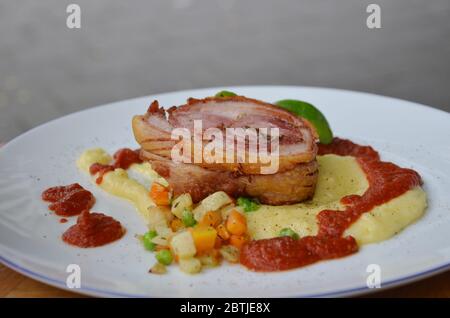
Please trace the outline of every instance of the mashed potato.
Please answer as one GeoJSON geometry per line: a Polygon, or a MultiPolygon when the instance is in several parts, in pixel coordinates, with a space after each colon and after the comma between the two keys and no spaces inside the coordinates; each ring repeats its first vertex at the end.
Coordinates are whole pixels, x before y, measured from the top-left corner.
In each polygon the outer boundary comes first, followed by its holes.
{"type": "MultiPolygon", "coordinates": [[[[308,202],[286,206],[262,206],[257,212],[247,213],[247,220],[251,236],[255,239],[276,237],[281,229],[288,227],[295,231],[301,236],[316,235],[318,230],[316,215],[321,211],[326,209],[343,210],[344,206],[339,201],[344,196],[354,194],[361,195],[369,188],[365,175],[353,157],[344,157],[333,155],[318,156],[319,168],[319,175],[316,192],[312,200],[308,202]]],[[[364,214],[346,230],[345,235],[352,235],[360,245],[376,242],[388,239],[422,216],[426,208],[426,194],[419,186],[402,195],[364,214]]]]}
{"type": "MultiPolygon", "coordinates": [[[[154,181],[161,179],[156,172],[152,170],[150,163],[143,163],[139,164],[134,164],[130,166],[129,170],[138,173],[146,179],[141,183],[134,179],[129,177],[128,172],[123,169],[117,169],[104,175],[102,182],[98,186],[108,193],[121,198],[131,201],[144,219],[149,223],[158,224],[165,223],[164,216],[156,213],[151,213],[151,208],[155,205],[148,194],[149,190],[142,183],[150,184],[154,181]]],[[[89,174],[89,168],[93,163],[110,164],[113,158],[101,148],[85,150],[76,162],[79,169],[89,174]]]]}
{"type": "MultiPolygon", "coordinates": [[[[320,211],[327,209],[344,210],[339,200],[344,196],[354,194],[361,195],[367,190],[368,184],[365,175],[354,158],[332,155],[318,156],[319,168],[319,176],[316,191],[313,199],[307,202],[288,206],[271,206],[263,205],[255,212],[246,213],[248,226],[250,235],[255,239],[276,237],[281,229],[288,227],[297,232],[300,236],[315,235],[318,229],[316,216],[320,211]]],[[[354,236],[359,245],[381,241],[391,237],[422,216],[427,206],[425,193],[419,186],[402,195],[364,214],[351,226],[346,230],[345,234],[354,236]]],[[[148,194],[148,185],[155,180],[164,184],[165,180],[157,175],[149,163],[132,164],[129,170],[139,174],[147,180],[140,182],[129,176],[126,170],[118,169],[105,175],[100,187],[110,194],[130,200],[136,207],[142,216],[149,222],[162,222],[162,216],[154,216],[148,211],[154,204],[148,194]]],[[[111,161],[111,157],[103,150],[98,148],[85,151],[78,160],[77,164],[80,169],[88,173],[90,165],[97,162],[107,164],[111,161]]]]}

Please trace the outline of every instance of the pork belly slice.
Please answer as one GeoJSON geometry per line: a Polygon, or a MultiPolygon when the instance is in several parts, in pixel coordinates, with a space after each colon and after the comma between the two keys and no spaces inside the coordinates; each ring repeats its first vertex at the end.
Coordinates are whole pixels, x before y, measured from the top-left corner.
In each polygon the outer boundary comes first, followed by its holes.
{"type": "Polygon", "coordinates": [[[150,162],[154,170],[168,181],[176,196],[186,193],[190,193],[194,202],[198,202],[216,191],[223,191],[233,197],[244,196],[250,196],[259,199],[261,203],[272,205],[281,205],[297,203],[311,198],[314,194],[318,173],[318,164],[316,160],[305,163],[298,164],[291,170],[270,175],[244,175],[230,171],[224,171],[210,170],[193,164],[175,163],[169,159],[141,149],[141,158],[150,162]]]}
{"type": "MultiPolygon", "coordinates": [[[[155,101],[151,105],[146,114],[134,117],[132,122],[134,135],[143,150],[167,158],[171,158],[171,150],[180,141],[171,139],[171,133],[174,128],[188,128],[193,137],[194,120],[202,120],[203,131],[209,128],[217,128],[223,131],[224,137],[226,128],[279,128],[279,158],[278,173],[296,168],[298,164],[314,161],[317,151],[317,134],[309,122],[281,108],[268,103],[240,96],[223,98],[210,97],[203,99],[196,99],[190,98],[186,104],[178,107],[172,107],[166,111],[155,101]]],[[[249,147],[246,147],[247,155],[243,162],[227,163],[224,156],[222,162],[208,163],[204,161],[192,164],[212,170],[235,172],[246,174],[263,174],[261,167],[270,165],[259,160],[251,163],[248,156],[249,147]]],[[[190,148],[191,158],[194,158],[194,150],[190,148]]],[[[204,146],[212,140],[203,140],[204,146]]],[[[236,150],[236,141],[233,142],[236,150]]],[[[224,138],[224,146],[226,142],[224,138]]]]}

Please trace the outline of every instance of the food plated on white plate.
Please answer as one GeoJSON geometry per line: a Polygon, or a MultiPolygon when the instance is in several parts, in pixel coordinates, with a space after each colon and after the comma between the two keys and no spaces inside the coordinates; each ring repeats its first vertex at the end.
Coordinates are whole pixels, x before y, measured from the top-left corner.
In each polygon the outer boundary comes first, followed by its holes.
{"type": "MultiPolygon", "coordinates": [[[[144,114],[134,116],[130,121],[139,149],[122,148],[112,155],[101,148],[85,149],[76,162],[79,171],[90,176],[93,183],[109,194],[131,201],[148,227],[146,233],[136,233],[136,239],[142,242],[142,253],[154,252],[155,264],[149,264],[151,274],[165,274],[169,265],[177,264],[184,273],[194,274],[222,264],[240,264],[251,271],[272,272],[298,268],[324,260],[339,258],[355,254],[362,245],[387,240],[423,216],[427,206],[427,195],[423,189],[421,176],[415,171],[381,159],[377,151],[369,145],[360,145],[349,140],[334,137],[325,116],[313,105],[299,100],[283,100],[271,103],[223,91],[213,96],[200,99],[189,98],[186,104],[163,109],[155,99],[144,114]]],[[[48,188],[42,194],[43,200],[50,202],[49,209],[61,217],[64,223],[68,217],[79,215],[77,221],[60,236],[72,248],[92,248],[120,240],[126,231],[120,222],[105,214],[91,211],[95,203],[94,195],[73,180],[74,184],[48,188]]]]}
{"type": "Polygon", "coordinates": [[[15,270],[51,285],[66,289],[67,265],[78,264],[81,271],[81,286],[78,292],[98,296],[212,297],[289,297],[353,295],[373,291],[367,284],[371,268],[380,268],[382,289],[445,271],[449,266],[448,231],[450,224],[449,201],[446,191],[450,186],[450,168],[446,148],[450,134],[447,113],[406,101],[362,93],[323,88],[264,86],[260,87],[234,87],[215,96],[223,87],[162,94],[114,103],[69,115],[33,129],[3,146],[0,153],[0,261],[15,270]]]}

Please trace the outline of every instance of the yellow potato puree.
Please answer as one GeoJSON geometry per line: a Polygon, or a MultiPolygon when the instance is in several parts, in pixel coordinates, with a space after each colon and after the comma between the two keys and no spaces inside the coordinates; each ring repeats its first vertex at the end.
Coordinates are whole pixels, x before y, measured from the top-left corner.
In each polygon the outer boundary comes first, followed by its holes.
{"type": "MultiPolygon", "coordinates": [[[[251,236],[255,239],[276,237],[281,229],[289,227],[302,236],[317,234],[318,228],[315,216],[324,209],[332,209],[343,210],[344,206],[339,201],[344,196],[352,194],[362,195],[369,186],[364,173],[354,158],[331,155],[324,156],[318,156],[319,168],[319,174],[317,186],[313,199],[309,202],[285,206],[263,206],[257,211],[253,213],[247,213],[247,220],[251,236]]],[[[402,195],[364,214],[352,225],[346,230],[345,235],[352,235],[357,241],[359,245],[382,241],[391,237],[422,216],[426,208],[426,194],[419,186],[402,195]]]]}
{"type": "MultiPolygon", "coordinates": [[[[148,194],[149,190],[136,180],[129,177],[126,170],[118,168],[111,172],[104,174],[102,182],[98,186],[108,193],[121,198],[127,199],[133,203],[141,215],[148,223],[157,224],[165,223],[165,217],[159,213],[148,209],[155,206],[148,194]]],[[[95,148],[87,150],[81,155],[77,161],[77,165],[79,169],[89,174],[89,167],[95,163],[108,164],[112,161],[112,157],[106,153],[102,148],[95,148]]],[[[129,169],[139,173],[149,179],[149,183],[161,179],[153,169],[152,171],[150,163],[143,163],[139,164],[133,164],[129,169]]]]}
{"type": "MultiPolygon", "coordinates": [[[[313,199],[304,203],[285,206],[273,206],[263,205],[255,212],[246,213],[249,231],[252,238],[257,239],[276,237],[281,229],[288,227],[297,232],[300,236],[315,235],[318,229],[316,219],[316,214],[325,209],[344,209],[339,200],[344,196],[353,194],[362,195],[369,186],[365,175],[354,158],[332,155],[317,156],[319,164],[319,174],[317,186],[313,199]]],[[[417,187],[402,195],[364,214],[351,226],[346,230],[345,234],[354,236],[359,245],[381,241],[391,237],[422,216],[427,206],[426,195],[421,187],[417,187]]],[[[129,177],[127,171],[117,168],[115,171],[105,174],[102,182],[99,186],[108,193],[131,201],[146,221],[154,224],[164,222],[164,216],[149,211],[154,204],[148,194],[148,187],[134,179],[129,177]]],[[[113,159],[104,150],[98,148],[85,151],[77,161],[77,166],[83,171],[89,173],[89,167],[94,163],[108,164],[113,159]]],[[[148,184],[155,180],[161,183],[167,183],[151,167],[150,163],[132,164],[129,170],[139,174],[147,179],[148,184]]]]}

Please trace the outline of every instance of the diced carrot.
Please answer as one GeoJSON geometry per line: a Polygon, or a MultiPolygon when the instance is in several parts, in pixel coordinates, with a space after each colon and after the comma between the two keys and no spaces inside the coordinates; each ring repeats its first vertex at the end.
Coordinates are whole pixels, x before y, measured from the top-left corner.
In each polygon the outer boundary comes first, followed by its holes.
{"type": "Polygon", "coordinates": [[[230,240],[231,241],[229,241],[231,245],[239,249],[241,249],[241,248],[247,241],[246,237],[242,236],[235,235],[231,235],[230,240]]]}
{"type": "Polygon", "coordinates": [[[190,229],[194,242],[196,248],[197,254],[201,254],[209,251],[213,249],[216,241],[217,232],[214,228],[210,227],[200,226],[199,225],[195,227],[190,229]]]}
{"type": "Polygon", "coordinates": [[[222,221],[222,217],[220,212],[218,211],[210,211],[205,214],[200,222],[201,225],[215,227],[221,223],[222,221]]]}
{"type": "Polygon", "coordinates": [[[218,236],[217,236],[215,241],[214,248],[219,249],[223,244],[223,240],[218,236]]]}
{"type": "Polygon", "coordinates": [[[227,240],[230,238],[230,234],[226,228],[224,224],[220,224],[217,228],[217,232],[219,237],[224,240],[226,241],[227,240]]]}
{"type": "Polygon", "coordinates": [[[234,210],[233,210],[228,217],[226,224],[226,227],[229,232],[234,235],[241,235],[245,234],[247,230],[247,226],[246,219],[242,214],[234,210]]]}
{"type": "Polygon", "coordinates": [[[183,223],[180,219],[176,218],[175,218],[170,222],[170,226],[173,232],[177,232],[185,227],[183,223]]]}
{"type": "Polygon", "coordinates": [[[170,205],[170,193],[169,189],[165,187],[158,183],[154,182],[151,187],[150,194],[151,199],[153,200],[155,204],[161,206],[165,206],[170,205]]]}
{"type": "Polygon", "coordinates": [[[221,255],[219,249],[212,249],[209,253],[208,251],[208,255],[210,255],[215,261],[220,262],[221,258],[221,255]]]}

